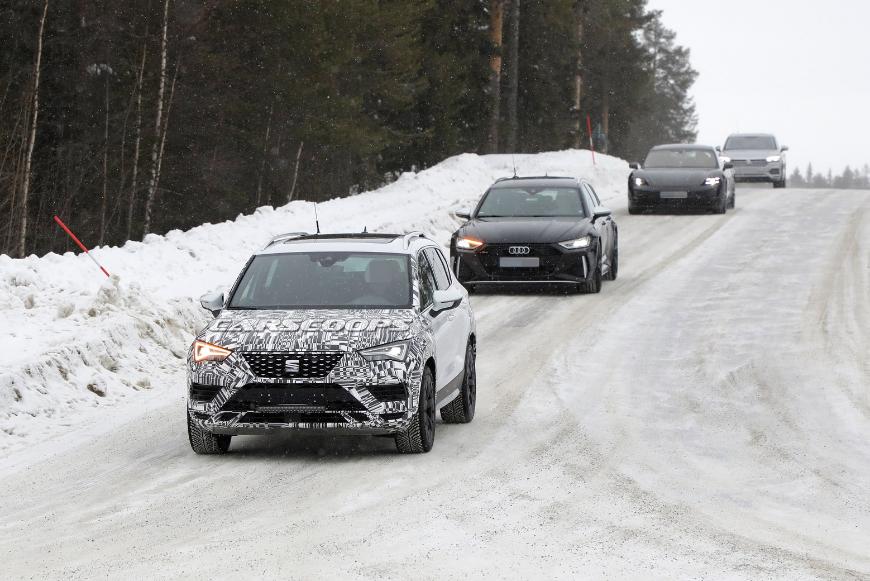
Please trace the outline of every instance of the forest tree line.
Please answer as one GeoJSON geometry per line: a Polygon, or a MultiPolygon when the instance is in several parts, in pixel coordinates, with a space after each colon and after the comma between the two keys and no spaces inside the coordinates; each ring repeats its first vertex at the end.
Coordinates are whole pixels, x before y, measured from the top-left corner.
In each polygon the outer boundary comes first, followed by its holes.
{"type": "Polygon", "coordinates": [[[117,244],[143,236],[230,218],[263,205],[281,205],[295,199],[323,200],[377,187],[402,171],[423,169],[459,152],[529,152],[587,147],[591,139],[599,150],[635,160],[656,142],[693,141],[696,118],[688,92],[696,77],[687,52],[643,0],[303,0],[7,0],[0,11],[0,229],[0,252],[14,256],[72,249],[69,242],[50,220],[57,213],[91,245],[117,244]],[[586,116],[591,115],[593,135],[587,135],[586,116]]]}
{"type": "Polygon", "coordinates": [[[822,189],[853,189],[870,190],[870,164],[866,164],[861,168],[852,168],[847,165],[841,173],[835,175],[830,168],[826,173],[814,171],[812,163],[809,163],[804,173],[799,168],[795,168],[788,178],[788,187],[822,189]]]}

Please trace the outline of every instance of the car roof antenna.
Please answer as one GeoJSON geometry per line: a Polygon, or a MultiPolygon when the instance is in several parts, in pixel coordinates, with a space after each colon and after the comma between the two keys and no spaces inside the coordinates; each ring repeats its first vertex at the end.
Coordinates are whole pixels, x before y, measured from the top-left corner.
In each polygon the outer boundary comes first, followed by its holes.
{"type": "Polygon", "coordinates": [[[363,233],[367,233],[367,226],[364,226],[363,233]]]}
{"type": "Polygon", "coordinates": [[[317,205],[315,201],[314,206],[315,219],[316,227],[316,233],[320,235],[320,229],[318,216],[317,209],[317,205]]]}
{"type": "Polygon", "coordinates": [[[513,178],[517,178],[517,172],[515,160],[515,156],[516,155],[512,154],[513,178]]]}

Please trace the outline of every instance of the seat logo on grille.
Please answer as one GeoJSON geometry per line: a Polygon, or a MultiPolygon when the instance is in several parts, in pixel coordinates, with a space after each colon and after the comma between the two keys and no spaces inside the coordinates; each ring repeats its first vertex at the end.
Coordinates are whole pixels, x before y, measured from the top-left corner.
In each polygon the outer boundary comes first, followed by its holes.
{"type": "Polygon", "coordinates": [[[300,361],[297,359],[289,359],[285,361],[284,368],[286,373],[298,373],[300,370],[300,361]]]}
{"type": "Polygon", "coordinates": [[[508,249],[509,254],[514,255],[526,255],[530,254],[530,247],[526,246],[510,246],[508,249]]]}

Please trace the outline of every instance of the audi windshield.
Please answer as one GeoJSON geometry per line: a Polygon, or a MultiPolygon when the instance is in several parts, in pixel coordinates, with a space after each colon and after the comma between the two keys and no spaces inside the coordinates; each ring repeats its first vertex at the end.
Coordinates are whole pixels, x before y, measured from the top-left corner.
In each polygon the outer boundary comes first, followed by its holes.
{"type": "Polygon", "coordinates": [[[235,309],[355,308],[386,308],[390,309],[411,308],[412,302],[409,259],[406,255],[381,253],[319,252],[303,253],[257,255],[248,265],[230,300],[228,308],[235,309]]]}
{"type": "Polygon", "coordinates": [[[477,218],[501,217],[586,217],[586,213],[582,203],[579,188],[558,188],[548,187],[532,188],[524,187],[522,188],[494,188],[489,191],[481,203],[476,215],[477,218]]]}

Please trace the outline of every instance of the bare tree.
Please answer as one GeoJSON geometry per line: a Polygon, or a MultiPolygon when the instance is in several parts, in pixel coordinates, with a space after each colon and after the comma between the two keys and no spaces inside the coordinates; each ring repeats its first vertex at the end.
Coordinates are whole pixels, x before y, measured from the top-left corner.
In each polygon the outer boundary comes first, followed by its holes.
{"type": "Polygon", "coordinates": [[[138,184],[138,169],[140,152],[142,117],[142,86],[146,61],[147,51],[147,43],[148,31],[146,26],[145,35],[142,46],[142,55],[140,61],[140,65],[135,88],[136,96],[136,119],[133,161],[131,184],[128,195],[128,202],[126,220],[126,239],[129,240],[132,236],[132,228],[133,216],[136,200],[138,184]]]}
{"type": "Polygon", "coordinates": [[[295,167],[292,181],[290,189],[288,193],[287,199],[287,203],[290,203],[292,201],[295,194],[300,164],[301,157],[303,149],[304,142],[300,141],[296,156],[295,163],[295,167]]]}
{"type": "Polygon", "coordinates": [[[106,220],[108,197],[108,168],[109,146],[109,128],[110,106],[110,90],[109,83],[110,71],[107,64],[103,71],[105,78],[105,109],[104,128],[103,151],[103,160],[102,165],[103,173],[101,197],[100,223],[99,230],[98,243],[101,247],[104,243],[106,231],[106,220]]]}
{"type": "Polygon", "coordinates": [[[159,153],[161,138],[161,131],[163,127],[163,110],[166,79],[166,73],[168,42],[168,21],[170,0],[164,0],[164,9],[162,30],[160,75],[154,128],[155,138],[152,144],[151,161],[151,175],[145,205],[143,236],[150,233],[152,213],[158,185],[160,166],[159,153]]]}
{"type": "Polygon", "coordinates": [[[501,93],[502,47],[503,43],[504,0],[489,0],[490,24],[490,40],[492,53],[490,57],[490,98],[491,102],[490,113],[490,123],[488,139],[488,148],[490,152],[495,153],[499,150],[499,132],[501,93]]]}
{"type": "Polygon", "coordinates": [[[45,23],[49,6],[49,0],[44,0],[43,9],[39,27],[36,56],[33,75],[32,112],[30,132],[27,144],[27,150],[24,169],[21,203],[21,223],[19,235],[19,256],[23,258],[26,254],[26,243],[28,212],[28,201],[30,185],[32,180],[32,158],[36,137],[39,108],[39,88],[44,30],[45,23]]]}
{"type": "Polygon", "coordinates": [[[258,180],[257,184],[255,208],[260,206],[262,198],[262,185],[268,153],[268,149],[271,129],[274,109],[274,102],[270,105],[263,143],[263,147],[261,163],[258,174],[258,180]]]}
{"type": "Polygon", "coordinates": [[[576,28],[577,42],[576,65],[574,83],[574,101],[573,112],[575,117],[574,128],[574,148],[579,150],[582,146],[582,124],[581,105],[584,87],[583,70],[584,66],[583,55],[583,44],[585,36],[585,25],[589,9],[588,0],[576,0],[575,5],[576,28]]]}
{"type": "Polygon", "coordinates": [[[518,122],[517,112],[518,102],[519,50],[520,28],[520,8],[521,0],[512,0],[512,8],[510,16],[510,55],[508,65],[508,87],[507,104],[508,134],[506,142],[506,150],[512,152],[516,151],[517,144],[518,122]]]}

